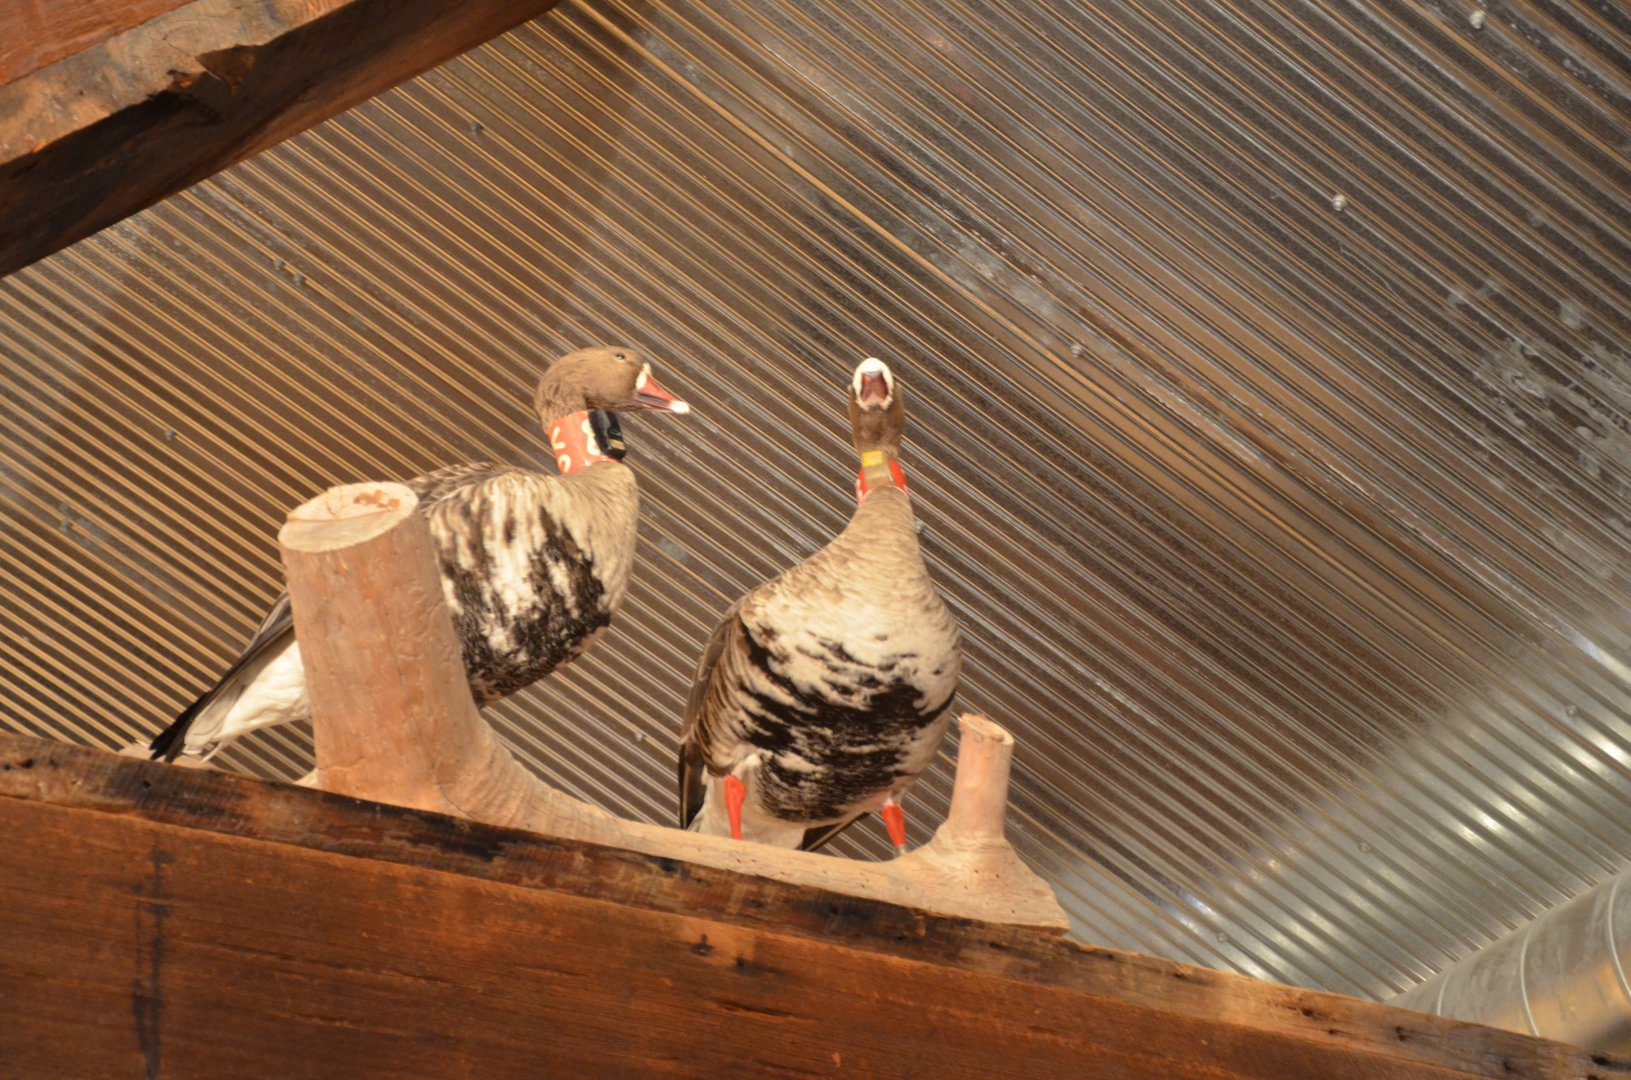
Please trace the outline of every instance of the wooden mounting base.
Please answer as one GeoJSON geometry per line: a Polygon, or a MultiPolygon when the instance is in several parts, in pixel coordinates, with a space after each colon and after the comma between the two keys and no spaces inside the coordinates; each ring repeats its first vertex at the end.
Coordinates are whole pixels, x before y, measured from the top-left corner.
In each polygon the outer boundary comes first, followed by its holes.
{"type": "Polygon", "coordinates": [[[929,844],[887,863],[866,863],[745,843],[621,819],[550,788],[520,766],[500,743],[471,701],[425,524],[412,492],[400,484],[359,484],[334,489],[294,510],[279,535],[313,710],[319,788],[579,840],[876,899],[932,913],[1063,931],[1069,924],[1050,888],[1017,857],[1002,832],[1014,740],[1002,728],[982,717],[964,716],[952,813],[929,844]]]}

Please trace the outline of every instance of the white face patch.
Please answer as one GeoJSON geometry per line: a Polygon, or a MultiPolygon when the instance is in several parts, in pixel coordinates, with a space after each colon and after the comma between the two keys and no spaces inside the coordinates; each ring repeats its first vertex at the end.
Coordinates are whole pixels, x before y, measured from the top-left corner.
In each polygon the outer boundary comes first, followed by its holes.
{"type": "Polygon", "coordinates": [[[891,372],[887,365],[880,359],[873,357],[864,360],[855,370],[852,380],[852,388],[857,400],[861,394],[863,376],[881,376],[884,381],[886,392],[882,406],[887,407],[891,404],[893,397],[894,380],[891,372]]]}
{"type": "Polygon", "coordinates": [[[650,365],[646,362],[641,368],[634,385],[636,392],[644,388],[651,378],[650,365]]]}

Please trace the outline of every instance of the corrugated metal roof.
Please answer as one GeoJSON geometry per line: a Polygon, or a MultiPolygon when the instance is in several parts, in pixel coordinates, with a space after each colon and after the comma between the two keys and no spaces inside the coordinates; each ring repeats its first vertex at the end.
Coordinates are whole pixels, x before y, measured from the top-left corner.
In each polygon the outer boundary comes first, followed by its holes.
{"type": "MultiPolygon", "coordinates": [[[[1616,4],[1503,1],[1475,20],[1470,4],[1192,5],[1177,2],[807,5],[770,0],[702,5],[580,1],[0,283],[5,386],[0,579],[12,600],[0,662],[0,716],[9,728],[113,746],[155,729],[215,676],[280,586],[273,536],[284,510],[333,482],[404,475],[457,459],[545,460],[524,402],[536,371],[560,350],[605,340],[641,346],[697,409],[689,420],[626,424],[645,494],[643,563],[622,626],[587,661],[496,712],[524,759],[563,788],[639,818],[669,819],[677,717],[703,637],[730,598],[822,544],[848,517],[852,476],[838,387],[860,356],[889,357],[913,394],[907,458],[929,558],[968,635],[963,708],[986,710],[1018,733],[1015,842],[1058,887],[1084,938],[1285,981],[1382,996],[1624,866],[1631,841],[1629,569],[1631,18],[1616,4]]],[[[285,777],[305,768],[308,740],[274,733],[232,753],[235,767],[285,777]]],[[[944,809],[944,768],[914,803],[922,826],[944,809]]]]}

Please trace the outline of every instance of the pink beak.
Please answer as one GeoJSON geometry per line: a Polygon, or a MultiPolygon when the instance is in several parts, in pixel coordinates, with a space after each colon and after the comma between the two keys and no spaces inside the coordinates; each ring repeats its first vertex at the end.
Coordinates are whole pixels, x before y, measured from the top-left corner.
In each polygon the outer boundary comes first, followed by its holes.
{"type": "Polygon", "coordinates": [[[687,402],[678,399],[658,383],[655,379],[648,376],[643,384],[633,395],[633,403],[640,408],[656,411],[665,411],[681,415],[687,414],[690,410],[687,402]]]}
{"type": "Polygon", "coordinates": [[[859,404],[865,407],[877,405],[881,406],[888,398],[890,393],[888,383],[881,374],[863,373],[860,378],[860,385],[857,397],[859,404]]]}

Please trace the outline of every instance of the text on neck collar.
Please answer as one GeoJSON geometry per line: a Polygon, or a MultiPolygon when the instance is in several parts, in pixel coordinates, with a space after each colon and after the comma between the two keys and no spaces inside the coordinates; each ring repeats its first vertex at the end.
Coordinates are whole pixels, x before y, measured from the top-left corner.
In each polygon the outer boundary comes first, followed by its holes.
{"type": "Polygon", "coordinates": [[[567,475],[596,463],[620,460],[626,451],[617,423],[611,413],[600,410],[580,410],[561,417],[549,426],[550,442],[560,474],[567,475]]]}

